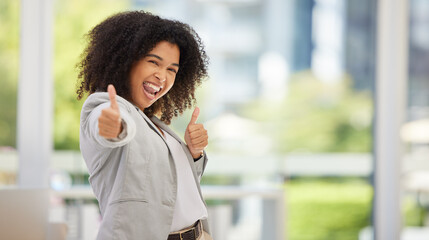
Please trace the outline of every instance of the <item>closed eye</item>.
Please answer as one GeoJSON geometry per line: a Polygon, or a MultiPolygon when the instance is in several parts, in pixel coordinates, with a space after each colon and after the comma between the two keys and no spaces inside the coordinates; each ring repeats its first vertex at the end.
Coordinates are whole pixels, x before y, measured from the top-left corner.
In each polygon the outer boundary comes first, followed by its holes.
{"type": "Polygon", "coordinates": [[[172,72],[177,73],[177,70],[173,68],[169,68],[168,70],[172,72]]]}
{"type": "Polygon", "coordinates": [[[148,62],[152,63],[158,66],[158,62],[157,62],[154,60],[148,60],[148,62]]]}

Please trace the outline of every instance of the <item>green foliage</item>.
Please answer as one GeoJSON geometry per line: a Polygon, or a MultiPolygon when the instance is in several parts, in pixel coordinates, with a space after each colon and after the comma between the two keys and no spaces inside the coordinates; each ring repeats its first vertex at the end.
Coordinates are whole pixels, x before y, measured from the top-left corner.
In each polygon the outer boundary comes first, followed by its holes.
{"type": "MultiPolygon", "coordinates": [[[[355,178],[299,178],[288,181],[285,185],[286,191],[287,227],[287,239],[292,240],[358,240],[359,231],[368,226],[372,226],[371,219],[373,192],[371,184],[364,180],[355,178]]],[[[407,196],[403,198],[402,211],[403,222],[405,226],[423,226],[426,213],[426,209],[417,205],[415,196],[407,196]]]]}
{"type": "Polygon", "coordinates": [[[359,232],[362,228],[370,225],[372,190],[371,185],[362,180],[343,180],[339,179],[335,180],[305,180],[299,179],[290,181],[286,184],[287,194],[286,196],[288,216],[288,222],[287,231],[289,240],[357,240],[359,232]]]}
{"type": "Polygon", "coordinates": [[[418,205],[417,198],[418,200],[418,196],[405,196],[402,200],[402,215],[404,219],[404,222],[405,226],[424,226],[424,224],[426,217],[427,211],[428,210],[423,207],[418,205]]]}
{"type": "Polygon", "coordinates": [[[372,103],[370,94],[366,92],[355,92],[351,87],[351,80],[346,77],[341,81],[334,83],[326,83],[316,78],[309,72],[303,72],[294,75],[288,85],[287,94],[283,101],[275,102],[268,102],[264,99],[260,99],[249,105],[244,114],[251,118],[271,123],[272,129],[272,135],[277,143],[276,149],[281,153],[286,153],[295,151],[312,152],[369,152],[371,147],[371,131],[372,103]]]}
{"type": "Polygon", "coordinates": [[[76,66],[86,45],[86,41],[84,35],[92,28],[110,15],[126,9],[128,3],[124,1],[80,0],[72,1],[56,1],[55,12],[54,39],[55,37],[54,66],[55,92],[54,142],[55,144],[55,149],[79,149],[79,120],[81,107],[85,99],[77,102],[76,93],[78,71],[76,66]]]}
{"type": "Polygon", "coordinates": [[[20,1],[10,0],[2,0],[0,3],[0,27],[1,31],[0,38],[0,77],[1,81],[0,96],[0,146],[7,146],[16,147],[16,132],[17,96],[18,71],[19,53],[19,17],[20,1]]]}

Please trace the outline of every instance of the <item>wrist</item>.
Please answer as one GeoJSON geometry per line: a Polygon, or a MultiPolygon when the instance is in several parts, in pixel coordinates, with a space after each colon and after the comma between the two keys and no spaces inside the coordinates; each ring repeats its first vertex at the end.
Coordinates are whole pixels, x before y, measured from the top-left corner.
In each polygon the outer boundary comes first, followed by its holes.
{"type": "Polygon", "coordinates": [[[201,152],[195,153],[191,153],[192,156],[195,161],[198,160],[204,156],[204,154],[202,150],[201,152]]]}

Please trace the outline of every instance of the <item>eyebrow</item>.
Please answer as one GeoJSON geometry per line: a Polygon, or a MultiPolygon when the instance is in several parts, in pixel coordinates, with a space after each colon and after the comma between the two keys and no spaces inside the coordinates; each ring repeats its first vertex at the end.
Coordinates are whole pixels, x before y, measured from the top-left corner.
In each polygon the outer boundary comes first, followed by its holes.
{"type": "MultiPolygon", "coordinates": [[[[161,61],[163,61],[163,58],[155,54],[147,54],[148,58],[150,55],[150,57],[154,57],[160,60],[161,61]]],[[[179,64],[175,63],[172,63],[172,65],[179,67],[180,67],[179,64]]]]}

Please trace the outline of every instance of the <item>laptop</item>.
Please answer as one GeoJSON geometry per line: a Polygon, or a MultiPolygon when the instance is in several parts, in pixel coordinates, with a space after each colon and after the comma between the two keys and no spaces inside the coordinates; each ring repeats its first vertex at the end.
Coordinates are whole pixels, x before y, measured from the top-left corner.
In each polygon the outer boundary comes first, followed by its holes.
{"type": "Polygon", "coordinates": [[[0,189],[0,239],[15,240],[46,240],[47,238],[49,195],[49,189],[34,189],[12,188],[0,189]]]}

